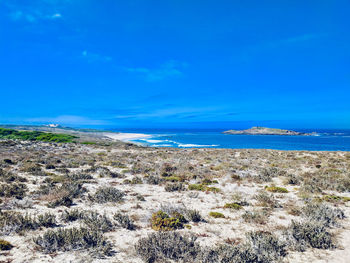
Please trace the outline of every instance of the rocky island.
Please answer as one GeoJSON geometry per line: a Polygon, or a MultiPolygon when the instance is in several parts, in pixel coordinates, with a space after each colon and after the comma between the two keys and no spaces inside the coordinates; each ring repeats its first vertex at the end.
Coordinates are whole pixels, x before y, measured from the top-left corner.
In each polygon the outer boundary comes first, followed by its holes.
{"type": "Polygon", "coordinates": [[[223,133],[227,134],[236,135],[279,135],[298,136],[309,136],[314,134],[312,133],[305,133],[289,130],[273,128],[261,127],[252,127],[252,128],[244,130],[232,130],[224,131],[223,133]]]}

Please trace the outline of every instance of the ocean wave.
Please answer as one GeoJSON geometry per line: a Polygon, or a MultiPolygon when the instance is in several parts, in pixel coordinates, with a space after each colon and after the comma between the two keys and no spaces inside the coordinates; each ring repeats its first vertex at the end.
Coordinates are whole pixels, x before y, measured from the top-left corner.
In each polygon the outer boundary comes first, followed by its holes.
{"type": "Polygon", "coordinates": [[[163,143],[165,141],[163,140],[146,139],[141,139],[141,140],[146,142],[155,144],[159,143],[163,143]]]}
{"type": "Polygon", "coordinates": [[[213,145],[215,144],[210,145],[206,145],[190,144],[184,144],[178,143],[178,147],[185,148],[189,148],[204,147],[216,147],[220,145],[213,145]]]}

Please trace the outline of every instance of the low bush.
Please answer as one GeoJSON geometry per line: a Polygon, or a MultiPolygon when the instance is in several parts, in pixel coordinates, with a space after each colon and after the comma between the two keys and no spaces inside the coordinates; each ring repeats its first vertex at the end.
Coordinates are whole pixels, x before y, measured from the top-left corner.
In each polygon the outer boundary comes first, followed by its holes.
{"type": "Polygon", "coordinates": [[[181,183],[167,183],[165,186],[165,191],[170,192],[181,191],[185,190],[185,186],[181,183]]]}
{"type": "Polygon", "coordinates": [[[291,225],[287,229],[284,233],[285,238],[289,248],[293,250],[300,251],[305,251],[309,247],[323,249],[327,249],[335,247],[330,233],[322,223],[317,222],[313,221],[299,222],[292,221],[291,225]]]}
{"type": "Polygon", "coordinates": [[[81,216],[82,219],[84,224],[90,229],[94,231],[108,232],[114,229],[114,225],[106,215],[102,215],[95,211],[85,211],[81,216]]]}
{"type": "Polygon", "coordinates": [[[41,226],[46,227],[52,227],[56,226],[56,216],[54,214],[46,213],[45,214],[39,215],[37,217],[37,223],[41,228],[41,226]]]}
{"type": "Polygon", "coordinates": [[[125,194],[121,191],[113,187],[99,187],[93,196],[89,196],[89,198],[90,200],[98,203],[115,202],[119,202],[123,201],[123,198],[125,194]]]}
{"type": "Polygon", "coordinates": [[[189,221],[196,222],[204,221],[199,211],[197,210],[189,209],[185,209],[184,214],[185,218],[189,221]]]}
{"type": "Polygon", "coordinates": [[[320,223],[326,226],[334,226],[338,224],[338,220],[340,219],[344,219],[345,217],[344,213],[341,209],[337,208],[333,208],[328,205],[324,204],[311,203],[302,208],[302,215],[308,219],[309,220],[315,221],[320,223]]]}
{"type": "Polygon", "coordinates": [[[194,262],[197,256],[200,252],[200,246],[196,242],[196,237],[189,235],[182,235],[176,232],[158,232],[149,235],[148,237],[142,238],[136,243],[135,248],[138,255],[142,258],[144,262],[148,263],[161,262],[168,262],[168,260],[172,260],[175,262],[194,262]]]}
{"type": "Polygon", "coordinates": [[[220,245],[216,247],[207,248],[203,248],[199,254],[195,262],[198,263],[234,263],[264,263],[281,262],[282,258],[286,256],[287,253],[285,248],[285,244],[282,242],[275,236],[268,232],[256,231],[258,232],[250,232],[246,234],[246,239],[245,243],[238,245],[220,245]]]}
{"type": "Polygon", "coordinates": [[[2,239],[0,239],[0,251],[11,250],[13,247],[13,245],[9,242],[2,239]]]}
{"type": "Polygon", "coordinates": [[[19,183],[14,183],[10,184],[1,184],[0,187],[0,197],[13,197],[19,199],[23,199],[23,198],[28,190],[28,188],[25,184],[19,183]]]}
{"type": "Polygon", "coordinates": [[[282,175],[284,172],[280,170],[279,170],[275,167],[271,167],[273,168],[264,168],[260,173],[259,171],[258,175],[253,177],[254,180],[259,183],[268,182],[269,182],[273,179],[272,178],[282,175]]]}
{"type": "Polygon", "coordinates": [[[257,205],[259,206],[271,208],[278,208],[282,206],[279,203],[272,194],[269,194],[264,191],[260,191],[259,193],[254,196],[254,199],[257,200],[257,205]]]}
{"type": "Polygon", "coordinates": [[[277,237],[270,233],[261,231],[254,232],[250,232],[246,234],[246,239],[247,237],[245,248],[247,252],[257,259],[252,261],[246,261],[249,262],[279,262],[283,257],[287,255],[286,246],[283,242],[280,241],[277,237]]]}
{"type": "Polygon", "coordinates": [[[61,219],[65,222],[73,222],[79,219],[82,219],[84,214],[77,209],[73,209],[71,210],[64,210],[61,216],[61,219]]]}
{"type": "Polygon", "coordinates": [[[0,211],[0,234],[7,235],[14,232],[17,233],[21,233],[28,230],[35,230],[41,227],[52,227],[56,226],[56,219],[55,215],[48,213],[41,215],[36,217],[28,214],[23,215],[19,213],[15,212],[9,212],[5,211],[5,212],[0,211]]]}
{"type": "Polygon", "coordinates": [[[130,230],[134,230],[135,228],[135,226],[132,220],[130,219],[128,215],[125,215],[121,213],[118,213],[113,216],[114,220],[116,220],[120,226],[126,229],[130,230]]]}
{"type": "Polygon", "coordinates": [[[140,201],[145,201],[145,199],[143,195],[139,194],[137,194],[136,197],[137,200],[140,201]]]}
{"type": "Polygon", "coordinates": [[[56,196],[56,198],[48,203],[48,207],[53,208],[57,207],[58,206],[63,206],[70,207],[73,203],[73,199],[82,196],[86,191],[86,190],[82,185],[81,183],[63,183],[62,186],[58,187],[50,187],[49,186],[47,195],[56,196]]]}
{"type": "Polygon", "coordinates": [[[246,222],[248,223],[261,224],[266,224],[270,215],[268,211],[266,210],[254,210],[252,211],[247,211],[242,215],[242,219],[246,222]]]}
{"type": "Polygon", "coordinates": [[[63,229],[62,228],[55,230],[49,230],[42,235],[33,239],[34,243],[38,245],[39,249],[45,253],[52,253],[58,251],[66,251],[88,249],[92,249],[92,255],[97,257],[112,256],[113,252],[111,243],[104,238],[102,233],[98,231],[92,231],[91,229],[83,228],[77,228],[63,229]]]}
{"type": "Polygon", "coordinates": [[[80,180],[90,180],[94,178],[89,174],[83,173],[72,173],[74,174],[69,174],[67,177],[67,179],[73,182],[76,182],[80,180]]]}
{"type": "Polygon", "coordinates": [[[295,185],[299,185],[301,180],[300,177],[293,174],[288,174],[286,177],[285,182],[284,180],[285,184],[295,185]]]}
{"type": "Polygon", "coordinates": [[[166,213],[162,211],[159,211],[152,214],[151,223],[152,230],[153,229],[159,231],[169,231],[178,229],[182,229],[184,227],[184,223],[186,223],[184,216],[178,213],[174,213],[171,218],[167,213],[166,213]]]}
{"type": "Polygon", "coordinates": [[[2,181],[6,183],[21,182],[27,182],[28,180],[24,177],[16,175],[10,172],[1,171],[0,174],[0,181],[2,181]]]}
{"type": "Polygon", "coordinates": [[[164,179],[158,176],[154,176],[150,175],[151,176],[146,177],[146,183],[149,184],[153,185],[157,185],[161,184],[164,180],[164,179]]]}

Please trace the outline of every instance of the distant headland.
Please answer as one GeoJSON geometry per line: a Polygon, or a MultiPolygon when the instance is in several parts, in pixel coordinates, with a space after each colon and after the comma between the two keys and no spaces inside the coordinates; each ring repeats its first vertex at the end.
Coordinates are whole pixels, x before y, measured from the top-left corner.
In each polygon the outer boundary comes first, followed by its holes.
{"type": "Polygon", "coordinates": [[[289,130],[275,128],[259,127],[252,127],[252,128],[244,130],[228,130],[223,132],[224,134],[237,135],[278,135],[297,136],[308,136],[315,135],[315,133],[306,133],[289,130]]]}

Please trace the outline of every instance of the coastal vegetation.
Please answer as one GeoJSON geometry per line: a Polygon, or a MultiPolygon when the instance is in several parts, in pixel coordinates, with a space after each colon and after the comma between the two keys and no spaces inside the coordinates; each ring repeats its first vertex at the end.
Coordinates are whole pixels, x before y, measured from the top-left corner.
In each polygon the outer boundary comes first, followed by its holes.
{"type": "Polygon", "coordinates": [[[79,137],[65,134],[49,133],[38,131],[21,131],[13,129],[0,128],[0,139],[7,139],[22,140],[39,141],[50,142],[63,143],[67,143],[74,142],[75,139],[79,137]]]}
{"type": "Polygon", "coordinates": [[[131,263],[154,262],[264,262],[294,262],[296,255],[301,261],[321,259],[331,262],[338,253],[348,253],[348,247],[341,235],[348,235],[349,213],[349,182],[350,158],[347,152],[323,152],[228,149],[185,149],[153,148],[122,144],[104,144],[54,143],[35,140],[0,139],[0,230],[1,260],[16,262],[15,259],[33,258],[46,262],[51,262],[53,255],[55,262],[66,262],[67,258],[73,262],[108,262],[115,261],[131,263]],[[315,258],[313,249],[317,249],[317,258],[315,258]]]}

